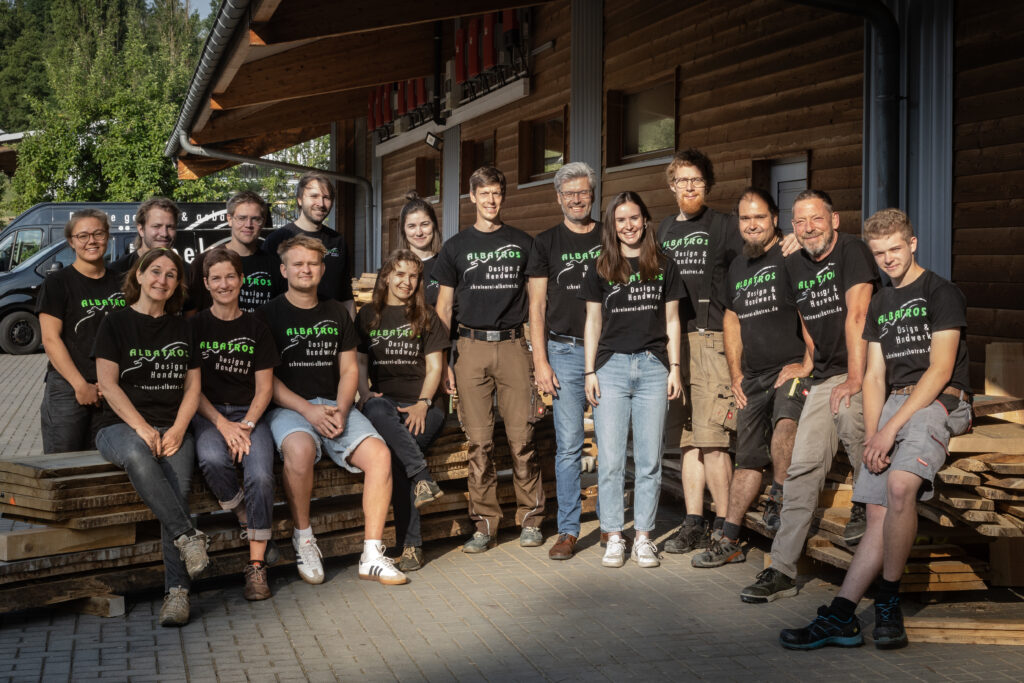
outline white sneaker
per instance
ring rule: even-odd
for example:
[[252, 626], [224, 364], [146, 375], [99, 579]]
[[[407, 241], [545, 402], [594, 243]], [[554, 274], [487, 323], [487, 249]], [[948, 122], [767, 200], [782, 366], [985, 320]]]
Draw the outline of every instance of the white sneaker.
[[321, 560], [322, 554], [317, 545], [315, 537], [311, 537], [302, 541], [293, 535], [292, 543], [296, 556], [296, 564], [300, 577], [306, 582], [312, 584], [322, 584], [325, 578]]
[[609, 538], [602, 561], [603, 566], [616, 568], [624, 566], [625, 561], [626, 543], [621, 535], [615, 538]]
[[642, 568], [651, 568], [660, 566], [660, 561], [655, 544], [648, 538], [637, 538], [633, 546], [631, 555], [631, 559], [637, 562], [638, 566]]
[[396, 568], [392, 559], [384, 555], [385, 547], [380, 545], [380, 552], [377, 557], [368, 559], [365, 552], [361, 555], [358, 567], [359, 579], [377, 581], [385, 585], [401, 585], [408, 582], [406, 575]]

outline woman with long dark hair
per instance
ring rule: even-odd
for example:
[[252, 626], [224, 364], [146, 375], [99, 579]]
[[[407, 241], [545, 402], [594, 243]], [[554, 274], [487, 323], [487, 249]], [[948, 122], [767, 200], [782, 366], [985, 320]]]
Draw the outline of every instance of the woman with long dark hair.
[[179, 626], [189, 622], [189, 581], [203, 571], [208, 564], [206, 535], [193, 527], [187, 503], [195, 457], [194, 441], [187, 429], [199, 403], [200, 387], [199, 359], [192, 346], [188, 323], [179, 315], [185, 298], [183, 261], [171, 248], [152, 248], [136, 260], [125, 276], [124, 294], [127, 307], [109, 314], [100, 325], [94, 348], [98, 385], [107, 404], [95, 442], [103, 458], [126, 471], [135, 490], [161, 523], [166, 594], [159, 619], [163, 626]]
[[652, 537], [660, 493], [662, 438], [668, 401], [681, 393], [679, 300], [686, 297], [683, 282], [673, 261], [659, 251], [647, 207], [636, 192], [624, 192], [613, 198], [606, 209], [602, 231], [602, 252], [585, 278], [580, 296], [588, 302], [584, 337], [585, 355], [585, 386], [588, 401], [593, 405], [596, 438], [600, 445], [599, 492], [601, 530], [609, 535], [602, 565], [621, 568], [625, 561], [623, 493], [628, 432], [632, 422], [635, 473], [634, 524], [636, 535], [631, 557], [641, 567], [657, 567], [660, 563]]
[[430, 203], [420, 197], [414, 190], [405, 195], [407, 202], [403, 207], [400, 217], [400, 228], [398, 244], [399, 249], [412, 251], [424, 265], [421, 280], [426, 304], [432, 308], [436, 305], [439, 288], [437, 281], [430, 278], [431, 272], [442, 243], [442, 236], [436, 214]]
[[434, 402], [443, 371], [443, 350], [449, 347], [448, 332], [433, 309], [425, 304], [422, 279], [422, 263], [411, 250], [397, 250], [390, 255], [378, 275], [371, 303], [360, 310], [355, 322], [361, 340], [358, 348], [359, 394], [363, 398], [362, 411], [391, 449], [393, 487], [392, 494], [397, 542], [404, 550], [396, 566], [403, 572], [418, 570], [424, 562], [418, 509], [443, 494], [431, 477], [423, 455], [444, 424], [445, 414]]

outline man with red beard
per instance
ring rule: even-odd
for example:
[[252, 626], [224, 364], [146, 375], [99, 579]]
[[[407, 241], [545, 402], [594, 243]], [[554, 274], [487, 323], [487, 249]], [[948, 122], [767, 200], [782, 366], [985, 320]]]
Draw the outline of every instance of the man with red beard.
[[736, 411], [723, 339], [723, 284], [728, 266], [744, 247], [734, 218], [707, 207], [706, 200], [714, 184], [714, 172], [710, 159], [699, 150], [691, 148], [676, 154], [666, 170], [668, 184], [679, 208], [679, 213], [664, 220], [659, 228], [658, 241], [663, 251], [674, 260], [684, 281], [688, 300], [693, 306], [686, 327], [689, 355], [689, 374], [688, 389], [681, 400], [670, 404], [670, 426], [684, 422], [679, 444], [682, 449], [682, 482], [685, 498], [686, 518], [678, 533], [664, 544], [665, 552], [682, 553], [707, 546], [710, 533], [703, 517], [704, 488], [709, 487], [716, 511], [714, 529], [721, 529], [727, 509], [732, 466], [728, 451], [735, 428]]

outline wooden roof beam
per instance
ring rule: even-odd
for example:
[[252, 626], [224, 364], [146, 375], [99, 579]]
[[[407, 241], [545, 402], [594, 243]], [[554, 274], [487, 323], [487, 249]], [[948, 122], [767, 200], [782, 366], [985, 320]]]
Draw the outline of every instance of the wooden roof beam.
[[[218, 147], [223, 151], [251, 157], [259, 157], [291, 147], [302, 142], [320, 137], [330, 132], [330, 124], [325, 124], [277, 131], [272, 134], [232, 142]], [[203, 157], [183, 155], [176, 158], [179, 180], [194, 180], [235, 165], [235, 162]]]
[[234, 109], [262, 103], [280, 101], [361, 88], [430, 75], [433, 67], [433, 28], [428, 24], [412, 26], [351, 36], [342, 41], [331, 39], [320, 40], [262, 59], [241, 65], [226, 90], [212, 95], [209, 106], [214, 110]]

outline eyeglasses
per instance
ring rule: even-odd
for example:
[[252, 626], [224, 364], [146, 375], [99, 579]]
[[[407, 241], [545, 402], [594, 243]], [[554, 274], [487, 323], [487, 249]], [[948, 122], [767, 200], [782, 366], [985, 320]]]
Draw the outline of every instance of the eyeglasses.
[[91, 240], [98, 242], [106, 241], [109, 238], [109, 234], [105, 231], [96, 231], [92, 232], [85, 232], [72, 235], [72, 238], [83, 244], [87, 243]]
[[581, 191], [571, 191], [565, 192], [560, 190], [559, 193], [563, 199], [571, 200], [575, 200], [584, 199], [588, 197], [592, 194], [592, 190], [585, 190]]
[[701, 188], [705, 187], [706, 183], [705, 179], [701, 177], [695, 177], [693, 178], [675, 178], [671, 181], [671, 185], [675, 188], [678, 188], [690, 185], [695, 188]]

